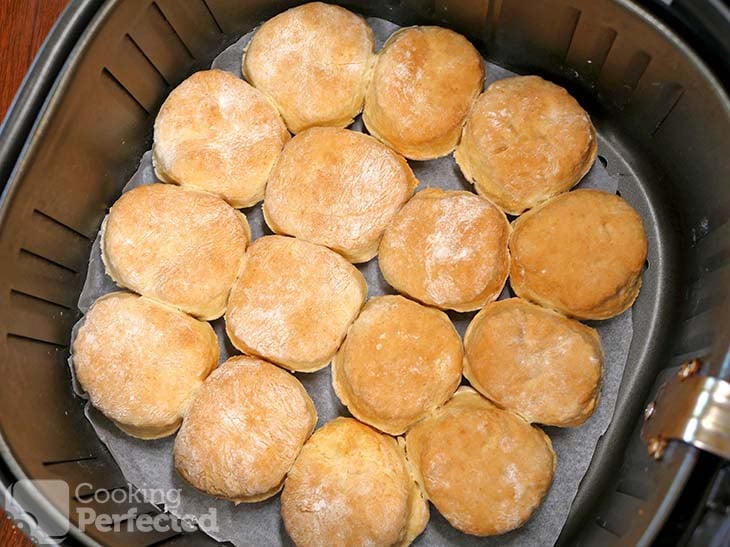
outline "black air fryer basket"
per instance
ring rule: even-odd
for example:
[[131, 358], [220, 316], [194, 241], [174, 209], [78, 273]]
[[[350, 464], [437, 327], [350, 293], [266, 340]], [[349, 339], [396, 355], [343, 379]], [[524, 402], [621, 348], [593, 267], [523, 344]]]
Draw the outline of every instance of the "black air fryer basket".
[[[719, 0], [380, 0], [346, 0], [342, 5], [363, 14], [389, 19], [402, 25], [432, 23], [452, 28], [468, 36], [488, 59], [518, 72], [540, 74], [568, 88], [589, 111], [605, 142], [598, 157], [619, 180], [619, 193], [642, 213], [651, 243], [642, 292], [634, 308], [634, 336], [613, 422], [600, 442], [561, 536], [562, 545], [616, 545], [693, 543], [727, 545], [730, 526], [722, 514], [730, 489], [724, 459], [699, 448], [721, 455], [730, 442], [730, 403], [711, 391], [730, 378], [730, 99], [730, 10]], [[0, 213], [0, 486], [9, 512], [20, 509], [7, 492], [18, 479], [63, 479], [72, 493], [81, 482], [109, 492], [127, 483], [82, 413], [84, 403], [73, 395], [66, 361], [71, 328], [80, 315], [75, 306], [84, 281], [90, 247], [104, 216], [150, 145], [154, 115], [171, 89], [194, 71], [208, 66], [215, 55], [261, 21], [299, 2], [282, 0], [73, 0], [48, 38], [2, 128], [0, 143], [0, 180], [4, 185]], [[66, 543], [118, 545], [200, 545], [214, 542], [199, 532], [114, 532], [72, 530]], [[44, 524], [65, 518], [57, 508], [70, 503], [71, 515], [81, 499], [55, 499], [41, 487], [32, 503], [35, 519], [23, 519], [25, 529], [42, 537]], [[658, 387], [668, 381], [673, 384], [654, 406], [646, 437], [655, 460], [639, 434]], [[694, 358], [699, 360], [683, 370], [689, 381], [678, 382], [677, 369]], [[696, 395], [704, 393], [705, 406], [698, 410]], [[157, 509], [142, 503], [140, 514]]]

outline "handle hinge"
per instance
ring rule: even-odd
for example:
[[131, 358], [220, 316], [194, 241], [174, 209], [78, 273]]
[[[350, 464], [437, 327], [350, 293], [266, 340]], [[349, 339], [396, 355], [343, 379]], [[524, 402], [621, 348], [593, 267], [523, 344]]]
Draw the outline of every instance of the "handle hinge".
[[645, 419], [641, 435], [647, 445], [650, 455], [656, 459], [661, 458], [669, 441], [677, 440], [686, 443], [724, 458], [730, 459], [730, 383], [717, 378], [698, 375], [701, 363], [697, 358], [682, 365], [677, 372], [659, 391], [655, 399], [646, 408], [644, 413]]

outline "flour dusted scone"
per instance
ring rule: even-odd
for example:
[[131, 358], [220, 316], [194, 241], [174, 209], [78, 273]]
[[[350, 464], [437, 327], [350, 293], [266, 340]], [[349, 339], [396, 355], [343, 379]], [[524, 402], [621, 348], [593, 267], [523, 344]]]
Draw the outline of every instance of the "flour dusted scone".
[[177, 430], [196, 392], [210, 372], [218, 364], [219, 350], [216, 335], [208, 323], [202, 322], [168, 306], [128, 292], [114, 292], [99, 298], [87, 313], [73, 343], [71, 352], [76, 379], [87, 394], [91, 403], [127, 434], [143, 439], [154, 439], [168, 436]]
[[283, 236], [266, 236], [255, 241], [246, 253], [242, 271], [230, 294], [226, 316], [226, 330], [233, 344], [244, 353], [259, 356], [294, 371], [313, 372], [327, 365], [339, 347], [350, 325], [360, 311], [367, 294], [367, 286], [361, 273], [341, 256], [327, 248], [297, 239]]
[[411, 196], [418, 183], [406, 161], [392, 150], [366, 134], [339, 128], [312, 128], [298, 135], [286, 145], [268, 183], [263, 209], [267, 224], [277, 233], [286, 234], [329, 247], [356, 263], [368, 261], [375, 255], [384, 230], [397, 211]]
[[538, 507], [551, 485], [556, 464], [556, 459], [549, 437], [539, 429], [530, 425], [514, 413], [499, 409], [469, 387], [461, 387], [449, 402], [409, 430], [406, 436], [407, 453], [427, 497], [452, 526], [465, 533], [478, 536], [489, 536], [503, 534], [524, 524]]
[[580, 426], [593, 412], [599, 400], [603, 357], [600, 338], [595, 330], [576, 321], [518, 298], [512, 298], [489, 304], [476, 315], [468, 327], [464, 340], [465, 353], [464, 374], [474, 388], [501, 407], [515, 412], [529, 422], [562, 427]]
[[250, 239], [250, 230], [245, 216], [218, 197], [198, 191], [162, 184], [151, 184], [137, 187], [122, 195], [112, 207], [102, 227], [101, 252], [108, 275], [119, 285], [149, 297], [160, 300], [202, 319], [210, 320], [219, 317], [224, 313], [230, 289], [240, 269], [243, 256]]
[[157, 176], [163, 181], [196, 188], [219, 195], [234, 207], [241, 208], [253, 205], [263, 198], [266, 181], [284, 144], [291, 138], [276, 108], [260, 92], [244, 81], [229, 73], [219, 70], [207, 70], [193, 74], [170, 93], [161, 108], [154, 125], [153, 162]]
[[429, 305], [463, 312], [477, 309], [498, 296], [503, 288], [509, 272], [508, 242], [511, 229], [504, 213], [489, 202], [470, 192], [452, 191], [430, 188], [417, 193], [399, 212], [386, 230], [379, 249], [378, 263], [386, 281], [400, 292]]
[[180, 475], [197, 489], [214, 496], [240, 503], [261, 501], [275, 495], [282, 487], [286, 475], [316, 424], [317, 416], [313, 402], [302, 385], [292, 374], [264, 361], [252, 357], [236, 356], [229, 359], [211, 374], [197, 394], [177, 436], [174, 448], [174, 464]]
[[428, 521], [428, 507], [406, 461], [404, 447], [393, 438], [378, 432], [354, 419], [339, 417], [317, 430], [305, 445], [286, 479], [281, 500], [281, 515], [288, 534], [298, 547], [338, 545], [406, 546], [423, 531]]
[[273, 100], [291, 131], [297, 133], [313, 126], [346, 127], [361, 110], [374, 59], [374, 39], [372, 31], [363, 18], [335, 5], [313, 2], [290, 9], [265, 22], [256, 32], [246, 50], [243, 60], [243, 72], [248, 81]]
[[581, 319], [606, 319], [620, 314], [632, 305], [639, 293], [643, 266], [646, 259], [648, 244], [641, 217], [625, 200], [613, 194], [591, 189], [580, 189], [556, 197], [523, 215], [514, 222], [510, 245], [512, 259], [510, 283], [518, 296], [573, 317]]
[[597, 152], [596, 134], [589, 116], [566, 90], [537, 76], [521, 76], [497, 80], [477, 100], [467, 119], [460, 142], [455, 152], [455, 158], [466, 178], [474, 183], [478, 193], [491, 200], [510, 214], [518, 215], [551, 197], [569, 190], [584, 176], [594, 163]]
[[446, 155], [452, 151], [458, 142], [462, 127], [468, 112], [483, 86], [484, 70], [482, 58], [469, 41], [460, 34], [440, 27], [426, 26], [401, 29], [391, 36], [378, 56], [365, 100], [363, 120], [370, 133], [408, 158], [418, 160], [432, 159]]
[[399, 296], [383, 296], [371, 299], [348, 331], [345, 341], [332, 362], [332, 380], [334, 389], [340, 400], [356, 418], [385, 432], [395, 435], [403, 433], [407, 428], [444, 403], [455, 391], [461, 380], [463, 353], [460, 337], [446, 314]]

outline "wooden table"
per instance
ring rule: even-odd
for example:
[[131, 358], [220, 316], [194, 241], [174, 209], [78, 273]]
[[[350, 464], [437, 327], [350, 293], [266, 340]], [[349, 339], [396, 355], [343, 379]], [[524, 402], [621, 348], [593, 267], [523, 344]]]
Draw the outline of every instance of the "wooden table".
[[[0, 74], [0, 119], [4, 119], [7, 111], [24, 77], [44, 39], [68, 2], [68, 0], [0, 0]], [[0, 508], [0, 547], [30, 547], [33, 543], [18, 530]]]

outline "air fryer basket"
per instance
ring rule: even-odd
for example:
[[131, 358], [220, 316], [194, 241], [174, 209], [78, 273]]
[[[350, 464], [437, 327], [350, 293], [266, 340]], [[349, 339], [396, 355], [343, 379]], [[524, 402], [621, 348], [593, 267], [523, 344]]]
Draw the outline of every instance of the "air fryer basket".
[[[718, 81], [695, 53], [663, 23], [629, 0], [386, 0], [350, 0], [342, 4], [361, 13], [390, 19], [402, 25], [430, 23], [451, 27], [467, 35], [489, 59], [521, 73], [539, 73], [567, 87], [591, 113], [602, 137], [600, 159], [619, 180], [619, 192], [642, 213], [649, 232], [650, 249], [643, 289], [634, 309], [634, 337], [613, 423], [599, 445], [561, 536], [561, 543], [632, 544], [650, 541], [669, 515], [700, 456], [696, 449], [673, 443], [660, 462], [652, 462], [638, 436], [643, 407], [654, 388], [687, 357], [703, 357], [706, 373], [729, 377], [728, 326], [727, 274], [730, 270], [730, 105]], [[218, 52], [264, 19], [297, 3], [284, 0], [107, 0], [75, 0], [61, 23], [78, 29], [74, 16], [94, 16], [57, 77], [22, 150], [8, 142], [0, 144], [0, 168], [6, 169], [9, 154], [17, 161], [3, 195], [0, 222], [0, 475], [5, 485], [22, 478], [66, 480], [73, 491], [82, 482], [107, 491], [126, 486], [125, 480], [82, 414], [82, 402], [73, 396], [66, 362], [70, 329], [79, 316], [75, 307], [84, 279], [90, 247], [102, 219], [149, 146], [154, 115], [171, 88], [195, 70], [206, 67]], [[108, 532], [92, 529], [85, 535], [75, 531], [71, 540], [116, 545], [200, 545], [210, 541], [201, 533]], [[16, 114], [46, 91], [31, 77]], [[11, 137], [18, 119], [11, 117], [2, 134]], [[51, 50], [45, 56], [58, 63]]]

